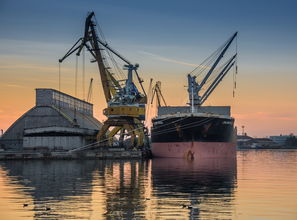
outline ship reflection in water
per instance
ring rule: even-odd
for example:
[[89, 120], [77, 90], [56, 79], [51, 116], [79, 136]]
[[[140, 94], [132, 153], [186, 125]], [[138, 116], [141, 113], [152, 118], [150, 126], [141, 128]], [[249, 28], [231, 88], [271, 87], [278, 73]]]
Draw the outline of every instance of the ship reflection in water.
[[296, 216], [296, 178], [296, 165], [297, 151], [286, 152], [260, 151], [238, 152], [237, 159], [238, 168], [235, 160], [225, 159], [190, 160], [178, 159], [156, 159], [145, 161], [98, 161], [94, 160], [44, 161], [0, 161], [0, 207], [1, 219], [141, 219], [249, 219], [249, 217], [268, 216], [272, 213], [285, 217]]
[[[0, 187], [6, 191], [1, 193], [2, 201], [0, 212], [12, 218], [23, 217], [42, 219], [48, 218], [65, 219], [69, 218], [73, 219], [124, 218], [128, 219], [135, 218], [151, 218], [162, 217], [167, 218], [196, 216], [213, 214], [213, 208], [218, 213], [222, 211], [226, 216], [231, 207], [235, 176], [235, 161], [225, 163], [224, 161], [188, 161], [180, 159], [156, 159], [148, 161], [9, 161], [1, 162], [1, 180]], [[220, 206], [216, 207], [219, 202]]]
[[209, 219], [230, 219], [232, 215], [234, 195], [234, 188], [236, 185], [236, 159], [224, 158], [191, 160], [167, 158], [165, 159], [154, 159], [152, 165], [152, 178], [154, 193], [158, 200], [159, 211], [158, 216], [168, 217], [168, 214], [174, 216], [202, 218]]

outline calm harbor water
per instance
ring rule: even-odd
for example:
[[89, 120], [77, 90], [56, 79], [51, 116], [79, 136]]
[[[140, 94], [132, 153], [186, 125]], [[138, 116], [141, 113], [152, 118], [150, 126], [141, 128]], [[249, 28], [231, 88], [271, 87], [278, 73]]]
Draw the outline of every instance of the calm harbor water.
[[145, 161], [97, 161], [93, 160], [85, 161], [0, 161], [0, 219], [262, 219], [297, 219], [297, 150], [251, 150], [251, 151], [237, 151], [237, 160], [209, 160], [190, 161], [178, 159], [156, 159]]

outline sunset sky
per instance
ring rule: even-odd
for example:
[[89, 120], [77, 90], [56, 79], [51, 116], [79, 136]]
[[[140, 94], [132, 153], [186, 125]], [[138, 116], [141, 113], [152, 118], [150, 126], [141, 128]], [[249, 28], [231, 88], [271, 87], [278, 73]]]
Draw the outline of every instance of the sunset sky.
[[[94, 11], [97, 19], [109, 44], [133, 63], [140, 63], [139, 73], [145, 81], [146, 89], [150, 78], [162, 81], [162, 90], [169, 105], [185, 105], [187, 101], [186, 75], [228, 39], [235, 31], [239, 31], [238, 46], [238, 72], [235, 98], [232, 97], [232, 74], [228, 75], [208, 100], [206, 104], [215, 105], [231, 105], [238, 129], [241, 133], [241, 126], [245, 125], [245, 130], [249, 135], [258, 137], [293, 133], [297, 135], [297, 2], [288, 0], [278, 1], [269, 0], [265, 1], [226, 1], [158, 0], [143, 1], [129, 0], [124, 1], [98, 0], [91, 1], [59, 0], [44, 1], [36, 0], [17, 1], [13, 0], [0, 0], [0, 128], [5, 130], [19, 117], [35, 105], [35, 88], [58, 88], [58, 61], [83, 33], [84, 21], [88, 11]], [[95, 106], [95, 116], [103, 121], [102, 111], [106, 106], [96, 64], [86, 61], [86, 80], [85, 85], [87, 89], [91, 76], [95, 79], [94, 84], [93, 99]], [[62, 64], [62, 91], [74, 95], [75, 55]], [[82, 83], [80, 78], [78, 98], [83, 98]]]

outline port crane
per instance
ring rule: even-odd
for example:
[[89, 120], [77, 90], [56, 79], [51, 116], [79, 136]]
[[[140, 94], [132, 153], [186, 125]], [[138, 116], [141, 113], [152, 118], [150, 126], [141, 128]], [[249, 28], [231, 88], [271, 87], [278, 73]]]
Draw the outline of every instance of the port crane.
[[[145, 119], [145, 105], [147, 102], [147, 96], [142, 84], [143, 82], [139, 76], [137, 69], [139, 68], [139, 64], [133, 64], [113, 49], [102, 39], [98, 36], [95, 26], [97, 26], [94, 12], [90, 12], [85, 21], [85, 25], [84, 36], [78, 39], [77, 41], [59, 61], [61, 63], [69, 56], [75, 52], [78, 57], [84, 47], [87, 49], [94, 59], [92, 62], [97, 62], [104, 94], [107, 106], [103, 111], [103, 113], [107, 118], [107, 120], [103, 122], [103, 126], [97, 135], [97, 140], [98, 146], [112, 146], [116, 135], [120, 136], [118, 139], [122, 145], [126, 139], [131, 141], [130, 146], [137, 147], [144, 147], [146, 138], [143, 122]], [[103, 52], [105, 49], [109, 55], [111, 53], [117, 57], [125, 63], [123, 69], [127, 71], [127, 78], [124, 83], [124, 85], [118, 80], [114, 76], [109, 70], [109, 68], [106, 63], [106, 58]], [[133, 75], [135, 75], [142, 89], [142, 94], [137, 88], [133, 80]]]
[[[214, 61], [210, 67], [201, 65], [195, 68], [191, 73], [187, 75], [188, 81], [188, 91], [191, 109], [192, 112], [194, 112], [196, 108], [202, 105], [207, 99], [214, 90], [223, 79], [232, 67], [232, 66], [236, 65], [237, 60], [237, 52], [225, 63], [219, 68], [218, 73], [214, 78], [210, 85], [206, 89], [205, 87], [208, 83], [211, 75], [213, 75], [216, 71], [217, 66], [224, 56], [231, 44], [237, 36], [238, 32], [236, 32], [227, 40], [228, 41], [206, 60], [211, 62]], [[197, 82], [196, 75], [192, 74], [199, 68], [204, 69], [198, 73], [201, 74], [204, 70], [208, 70], [201, 82]], [[203, 89], [205, 89], [203, 94], [200, 94]], [[237, 65], [236, 70], [237, 72]]]
[[157, 81], [153, 87], [152, 89], [152, 93], [151, 104], [153, 103], [154, 99], [154, 97], [156, 97], [157, 103], [157, 107], [161, 107], [162, 105], [162, 100], [165, 107], [166, 106], [167, 106], [166, 102], [163, 95], [161, 91], [161, 81]]
[[[146, 117], [147, 119], [146, 124], [149, 125], [151, 120], [151, 114], [152, 112], [150, 107], [154, 102], [156, 98], [156, 104], [154, 107], [153, 112], [154, 110], [158, 110], [158, 108], [162, 106], [167, 106], [167, 104], [162, 93], [161, 88], [161, 81], [157, 81], [153, 87], [153, 79], [151, 79], [150, 82], [148, 92], [149, 102], [147, 108]], [[147, 127], [149, 127], [148, 125]]]

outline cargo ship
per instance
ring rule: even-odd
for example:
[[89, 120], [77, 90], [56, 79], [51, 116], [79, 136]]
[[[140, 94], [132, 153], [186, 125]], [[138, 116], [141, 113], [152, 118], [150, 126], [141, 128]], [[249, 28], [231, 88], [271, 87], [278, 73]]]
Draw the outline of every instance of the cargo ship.
[[[236, 132], [234, 126], [234, 118], [231, 117], [231, 106], [203, 106], [203, 104], [233, 66], [235, 75], [237, 71], [237, 52], [221, 66], [217, 67], [219, 63], [234, 40], [237, 36], [237, 32], [228, 39], [226, 43], [216, 51], [210, 59], [214, 61], [211, 67], [207, 68], [205, 75], [199, 83], [196, 77], [193, 73], [188, 74], [188, 82], [189, 106], [172, 106], [158, 107], [158, 116], [152, 119], [151, 137], [152, 147], [152, 153], [154, 157], [162, 157], [185, 158], [189, 159], [200, 158], [236, 157]], [[204, 86], [210, 84], [205, 90]], [[211, 75], [212, 81], [209, 81]], [[203, 89], [204, 93], [200, 94]]]

